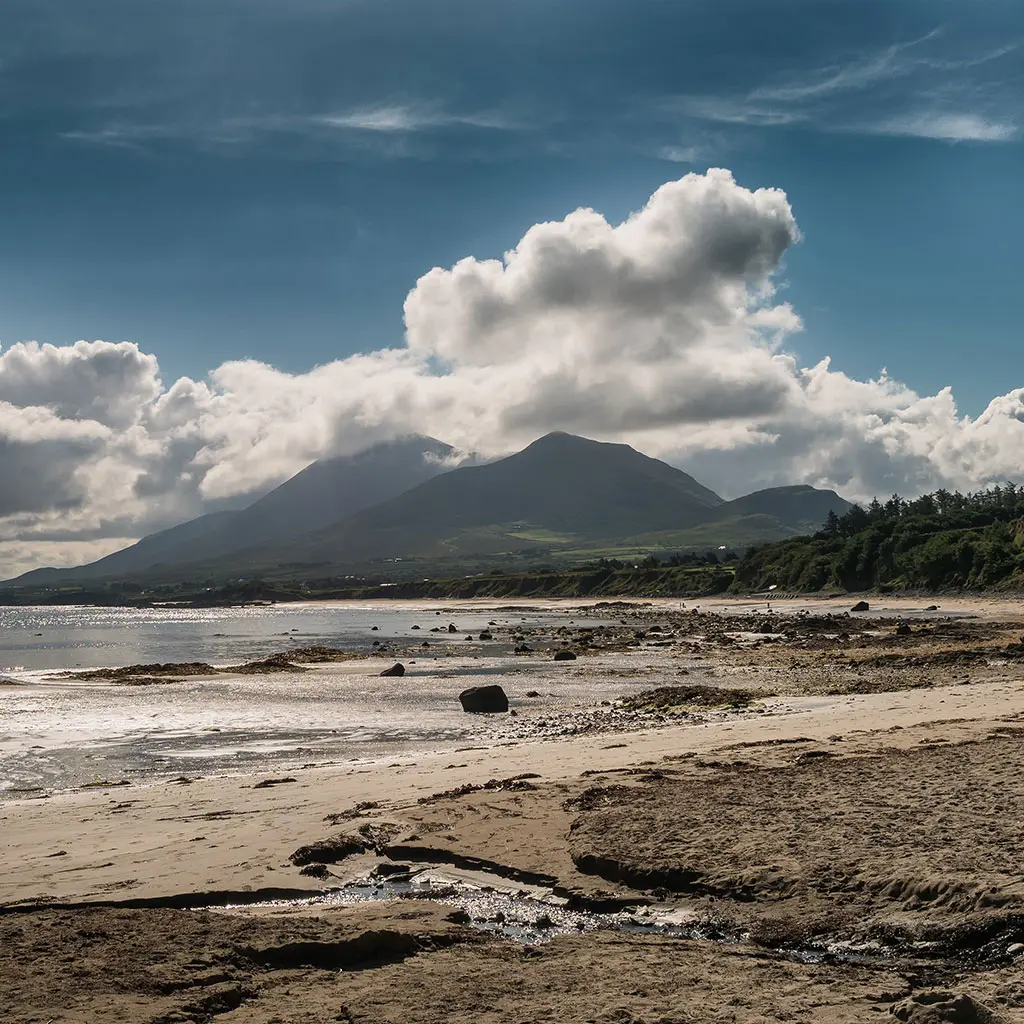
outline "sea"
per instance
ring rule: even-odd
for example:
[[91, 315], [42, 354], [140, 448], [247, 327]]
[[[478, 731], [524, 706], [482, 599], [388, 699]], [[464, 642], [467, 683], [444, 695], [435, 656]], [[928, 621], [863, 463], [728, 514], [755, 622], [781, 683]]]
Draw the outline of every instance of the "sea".
[[[612, 680], [602, 683], [552, 665], [549, 656], [514, 656], [501, 627], [520, 626], [541, 640], [563, 625], [597, 624], [605, 620], [568, 605], [528, 603], [503, 605], [428, 602], [376, 602], [225, 608], [0, 607], [0, 800], [39, 798], [68, 789], [223, 774], [278, 771], [303, 765], [386, 760], [414, 752], [488, 741], [494, 735], [495, 718], [462, 713], [458, 691], [480, 682], [502, 681], [515, 708], [530, 687], [542, 690], [548, 706], [571, 707], [621, 695], [623, 688]], [[150, 663], [200, 662], [227, 667], [291, 648], [321, 645], [369, 654], [377, 643], [387, 649], [387, 660], [372, 658], [266, 675], [228, 675], [141, 686], [66, 678], [67, 671]], [[407, 667], [401, 680], [379, 677], [393, 656]], [[496, 642], [478, 640], [482, 630], [496, 626]]]

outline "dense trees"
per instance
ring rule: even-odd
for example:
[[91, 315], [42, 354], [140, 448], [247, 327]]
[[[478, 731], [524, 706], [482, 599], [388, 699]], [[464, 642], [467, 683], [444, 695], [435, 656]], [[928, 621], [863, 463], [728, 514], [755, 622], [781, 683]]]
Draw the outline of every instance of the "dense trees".
[[1008, 484], [969, 494], [940, 490], [908, 502], [895, 495], [884, 503], [874, 499], [866, 508], [856, 504], [842, 515], [830, 513], [821, 531], [813, 536], [752, 548], [738, 566], [734, 590], [758, 590], [774, 585], [781, 590], [814, 591], [829, 588], [852, 590], [880, 588], [936, 589], [959, 588], [979, 589], [997, 585], [1024, 586], [1024, 489]]

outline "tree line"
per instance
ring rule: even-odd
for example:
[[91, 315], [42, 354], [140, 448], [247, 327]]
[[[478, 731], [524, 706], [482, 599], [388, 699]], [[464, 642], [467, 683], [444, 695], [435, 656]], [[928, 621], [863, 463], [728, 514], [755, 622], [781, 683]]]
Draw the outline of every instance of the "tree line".
[[742, 591], [766, 589], [773, 585], [782, 590], [815, 591], [826, 589], [983, 589], [996, 586], [1024, 588], [1024, 488], [1011, 483], [965, 494], [941, 489], [909, 501], [894, 495], [887, 501], [852, 506], [841, 515], [831, 511], [821, 530], [814, 535], [751, 548], [737, 567], [734, 589]]

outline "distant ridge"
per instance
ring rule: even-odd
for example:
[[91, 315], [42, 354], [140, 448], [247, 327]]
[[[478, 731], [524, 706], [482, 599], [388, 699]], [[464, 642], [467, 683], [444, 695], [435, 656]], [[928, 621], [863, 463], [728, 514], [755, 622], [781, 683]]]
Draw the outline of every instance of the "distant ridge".
[[412, 435], [374, 445], [355, 454], [316, 461], [245, 509], [212, 513], [143, 538], [135, 544], [89, 564], [71, 569], [46, 568], [31, 571], [10, 582], [20, 585], [124, 577], [148, 572], [159, 566], [170, 566], [218, 559], [256, 545], [274, 543], [324, 527], [362, 509], [392, 497], [448, 469], [444, 461], [454, 454], [453, 446], [425, 435]]
[[132, 546], [79, 569], [39, 569], [12, 581], [15, 586], [116, 579], [159, 581], [333, 575], [380, 562], [439, 561], [449, 565], [467, 559], [565, 554], [578, 560], [592, 552], [748, 545], [817, 530], [830, 510], [842, 515], [850, 505], [835, 493], [804, 486], [770, 488], [727, 502], [688, 474], [623, 444], [605, 443], [557, 431], [498, 461], [445, 470], [454, 449], [439, 440], [416, 435], [373, 447], [354, 455], [316, 462], [244, 510], [212, 514], [147, 537]]

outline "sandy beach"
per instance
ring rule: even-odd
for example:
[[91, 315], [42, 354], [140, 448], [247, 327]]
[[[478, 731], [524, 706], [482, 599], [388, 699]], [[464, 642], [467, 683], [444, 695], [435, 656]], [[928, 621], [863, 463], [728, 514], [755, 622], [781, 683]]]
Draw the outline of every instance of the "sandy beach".
[[[481, 741], [359, 763], [292, 765], [278, 776], [237, 774], [78, 790], [0, 804], [0, 1022], [89, 1022], [536, 1021], [667, 1024], [689, 1021], [1009, 1021], [1024, 1020], [1024, 741], [1024, 612], [1019, 602], [939, 600], [882, 599], [867, 614], [847, 615], [851, 600], [762, 602], [654, 603], [608, 613], [619, 630], [604, 640], [576, 629], [568, 640], [579, 659], [559, 669], [602, 690], [620, 678], [625, 703], [527, 701], [519, 691], [552, 689], [549, 666], [507, 683], [517, 716], [489, 716]], [[499, 921], [463, 907], [483, 889], [510, 900]], [[504, 934], [518, 906], [526, 917], [518, 934]], [[334, 890], [333, 899], [302, 902]]]

